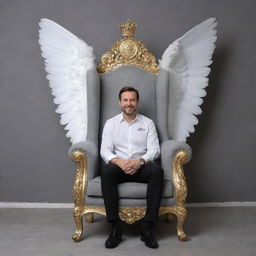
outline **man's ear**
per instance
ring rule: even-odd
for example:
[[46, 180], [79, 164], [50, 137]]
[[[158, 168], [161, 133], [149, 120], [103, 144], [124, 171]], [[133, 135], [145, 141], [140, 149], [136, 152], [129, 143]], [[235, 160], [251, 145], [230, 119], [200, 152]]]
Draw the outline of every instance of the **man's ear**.
[[119, 105], [121, 108], [121, 101], [119, 99]]

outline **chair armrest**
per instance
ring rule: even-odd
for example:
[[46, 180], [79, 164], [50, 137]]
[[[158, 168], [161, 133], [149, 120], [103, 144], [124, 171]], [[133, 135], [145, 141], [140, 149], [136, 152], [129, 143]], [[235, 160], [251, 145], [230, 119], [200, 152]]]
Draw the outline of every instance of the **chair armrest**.
[[75, 151], [79, 151], [84, 153], [87, 159], [88, 169], [87, 171], [88, 175], [88, 180], [90, 180], [97, 176], [98, 168], [98, 162], [99, 154], [97, 146], [97, 144], [90, 141], [86, 141], [82, 142], [76, 143], [69, 148], [68, 153], [69, 156], [72, 160], [72, 156]]
[[189, 158], [187, 162], [191, 159], [192, 153], [192, 151], [189, 145], [184, 142], [182, 142], [175, 140], [166, 140], [162, 142], [161, 147], [161, 165], [164, 171], [166, 181], [167, 180], [172, 180], [172, 169], [173, 159], [177, 152], [182, 151], [186, 151], [188, 154]]

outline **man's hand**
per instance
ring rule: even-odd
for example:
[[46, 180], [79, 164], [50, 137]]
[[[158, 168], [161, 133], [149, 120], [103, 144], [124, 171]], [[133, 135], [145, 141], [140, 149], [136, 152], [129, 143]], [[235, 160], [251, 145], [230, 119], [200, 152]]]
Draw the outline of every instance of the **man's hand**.
[[125, 172], [130, 169], [130, 160], [124, 160], [117, 157], [110, 160], [112, 161], [109, 161], [113, 164], [117, 165], [119, 167]]
[[140, 161], [140, 159], [136, 159], [132, 160], [129, 160], [129, 169], [125, 171], [127, 175], [128, 174], [132, 175], [134, 174], [139, 170], [141, 166]]
[[140, 163], [140, 159], [129, 160], [125, 160], [118, 158], [113, 158], [110, 162], [117, 165], [118, 166], [127, 174], [132, 175], [136, 173], [139, 169], [141, 167]]

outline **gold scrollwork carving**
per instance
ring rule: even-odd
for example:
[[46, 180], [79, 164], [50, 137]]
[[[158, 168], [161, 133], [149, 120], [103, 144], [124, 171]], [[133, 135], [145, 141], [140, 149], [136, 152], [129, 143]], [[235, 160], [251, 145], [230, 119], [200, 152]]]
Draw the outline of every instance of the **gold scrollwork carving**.
[[189, 157], [188, 153], [185, 151], [180, 151], [178, 152], [177, 152], [173, 160], [173, 176], [174, 192], [176, 200], [178, 206], [180, 206], [184, 207], [185, 202], [187, 195], [187, 187], [184, 173], [183, 169], [183, 165], [188, 161]]
[[99, 64], [97, 67], [98, 73], [106, 73], [111, 71], [123, 65], [135, 65], [152, 74], [156, 74], [159, 72], [159, 68], [156, 62], [155, 58], [152, 53], [147, 50], [142, 42], [134, 39], [133, 36], [137, 25], [128, 20], [126, 23], [120, 25], [123, 35], [122, 39], [117, 41], [113, 44], [111, 49], [104, 54], [103, 55]]
[[173, 175], [174, 193], [176, 201], [176, 205], [173, 208], [173, 213], [176, 215], [178, 220], [177, 225], [177, 229], [178, 237], [180, 241], [186, 241], [187, 237], [185, 233], [183, 228], [185, 220], [187, 216], [187, 211], [185, 207], [185, 203], [187, 195], [187, 187], [184, 173], [183, 166], [189, 160], [189, 156], [188, 152], [184, 151], [181, 151], [177, 152], [173, 160]]
[[83, 228], [83, 224], [82, 220], [85, 203], [85, 192], [87, 181], [87, 160], [83, 152], [77, 151], [75, 151], [72, 156], [72, 159], [76, 162], [78, 162], [78, 165], [75, 177], [73, 188], [73, 195], [74, 203], [75, 207], [73, 211], [73, 215], [76, 226], [76, 229], [72, 237], [72, 239], [76, 242], [80, 241], [82, 238]]
[[120, 219], [128, 224], [132, 224], [144, 217], [146, 212], [146, 208], [144, 207], [120, 207], [119, 210], [119, 215]]
[[79, 151], [75, 151], [72, 156], [72, 159], [76, 162], [78, 162], [78, 165], [74, 182], [73, 189], [73, 197], [75, 205], [75, 207], [84, 207], [85, 203], [85, 191], [87, 183], [87, 160], [84, 154], [85, 153], [83, 153]]

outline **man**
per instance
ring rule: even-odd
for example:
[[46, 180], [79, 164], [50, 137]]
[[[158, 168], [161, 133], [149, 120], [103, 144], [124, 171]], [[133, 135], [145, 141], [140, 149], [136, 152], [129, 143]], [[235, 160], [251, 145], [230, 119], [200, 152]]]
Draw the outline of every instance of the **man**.
[[101, 178], [102, 190], [106, 212], [108, 222], [112, 223], [112, 230], [108, 238], [105, 243], [106, 248], [113, 248], [118, 246], [122, 239], [122, 231], [118, 211], [118, 203], [119, 199], [118, 192], [118, 184], [125, 182], [135, 182], [148, 183], [147, 192], [147, 210], [142, 222], [142, 228], [141, 239], [149, 248], [157, 248], [158, 244], [153, 235], [153, 225], [158, 216], [162, 192], [163, 182], [163, 171], [160, 166], [153, 162], [160, 154], [160, 150], [158, 137], [155, 126], [152, 120], [136, 112], [139, 101], [139, 93], [135, 88], [127, 86], [121, 89], [119, 93], [119, 104], [123, 112], [115, 116], [107, 121], [103, 129], [101, 149], [101, 156], [106, 163], [103, 167], [101, 173]]

